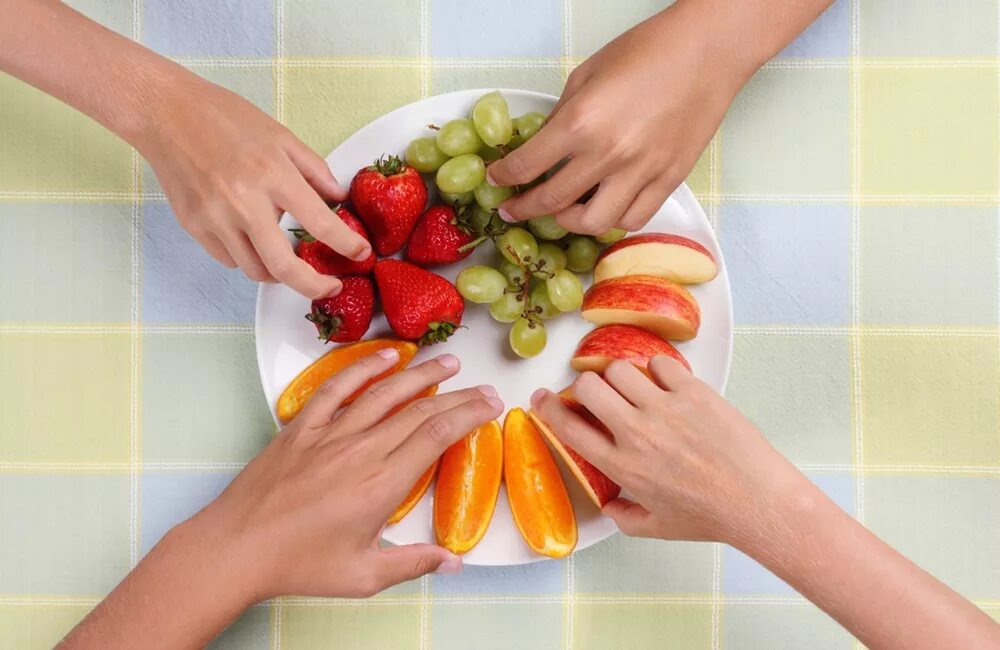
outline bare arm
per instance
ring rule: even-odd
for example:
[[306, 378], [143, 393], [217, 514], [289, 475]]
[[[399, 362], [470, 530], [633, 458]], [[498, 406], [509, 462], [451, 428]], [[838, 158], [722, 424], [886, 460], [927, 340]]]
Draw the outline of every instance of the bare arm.
[[603, 508], [626, 534], [666, 539], [705, 540], [729, 543], [765, 565], [873, 649], [1000, 648], [1000, 626], [979, 609], [884, 543], [830, 500], [767, 442], [763, 435], [734, 408], [672, 358], [658, 357], [650, 363], [651, 379], [626, 362], [614, 361], [602, 377], [584, 372], [571, 388], [573, 397], [605, 424], [614, 437], [610, 440], [572, 412], [560, 397], [540, 390], [533, 399], [534, 410], [551, 425], [556, 434], [621, 485], [636, 501], [617, 499]]
[[229, 268], [240, 267], [248, 277], [260, 281], [281, 281], [311, 298], [338, 293], [340, 280], [319, 274], [296, 256], [276, 224], [278, 215], [289, 210], [309, 232], [349, 258], [364, 259], [371, 253], [370, 245], [330, 212], [323, 200], [340, 201], [347, 197], [322, 159], [280, 124], [239, 96], [201, 78], [186, 69], [105, 28], [56, 0], [0, 0], [0, 68], [83, 112], [133, 145], [152, 165], [182, 226], [218, 261]]

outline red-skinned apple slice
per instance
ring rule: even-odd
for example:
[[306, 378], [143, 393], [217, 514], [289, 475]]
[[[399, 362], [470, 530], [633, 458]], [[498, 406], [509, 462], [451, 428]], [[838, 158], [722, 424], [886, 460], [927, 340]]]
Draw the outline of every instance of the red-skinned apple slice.
[[[621, 491], [621, 487], [558, 438], [544, 420], [543, 421], [532, 409], [528, 415], [570, 469], [591, 500], [600, 508], [610, 501], [618, 497]], [[558, 394], [565, 406], [583, 419], [604, 435], [611, 438], [612, 434], [597, 418], [575, 400], [568, 387]]]
[[675, 347], [658, 336], [635, 326], [614, 324], [596, 328], [587, 334], [580, 342], [570, 363], [573, 369], [579, 372], [592, 371], [601, 374], [612, 361], [619, 359], [629, 361], [645, 373], [650, 359], [658, 355], [666, 355], [675, 358], [690, 371], [690, 364]]
[[685, 340], [694, 338], [700, 325], [700, 309], [696, 300], [685, 288], [674, 282], [650, 275], [637, 275], [610, 279], [597, 283], [586, 292], [581, 308], [581, 315], [584, 319], [599, 325], [618, 324], [634, 325], [666, 339]]
[[683, 236], [663, 233], [645, 233], [628, 237], [617, 242], [601, 253], [594, 270], [594, 282], [632, 275], [652, 275], [683, 284], [694, 284], [708, 281], [714, 278], [719, 270], [711, 253], [699, 243]]

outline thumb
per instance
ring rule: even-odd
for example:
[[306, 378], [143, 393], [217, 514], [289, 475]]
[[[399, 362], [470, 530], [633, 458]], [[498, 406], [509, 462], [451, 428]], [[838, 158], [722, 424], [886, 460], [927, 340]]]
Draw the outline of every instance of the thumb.
[[642, 506], [637, 503], [625, 498], [617, 498], [607, 503], [602, 509], [602, 513], [614, 520], [620, 530], [628, 536], [637, 537], [655, 537], [654, 529], [655, 525], [652, 514]]
[[444, 574], [455, 574], [462, 570], [462, 559], [445, 548], [431, 544], [411, 544], [378, 550], [377, 571], [382, 589], [407, 581], [415, 579], [432, 572]]

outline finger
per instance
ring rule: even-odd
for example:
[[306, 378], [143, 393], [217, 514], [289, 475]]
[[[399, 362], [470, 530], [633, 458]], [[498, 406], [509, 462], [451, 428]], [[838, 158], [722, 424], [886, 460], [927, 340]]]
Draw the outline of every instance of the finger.
[[616, 450], [614, 442], [580, 416], [570, 410], [559, 396], [545, 389], [540, 389], [531, 397], [532, 413], [545, 422], [556, 437], [568, 445], [594, 465], [613, 478], [613, 461]]
[[285, 145], [285, 151], [291, 161], [302, 174], [304, 178], [323, 199], [332, 202], [339, 202], [346, 201], [349, 193], [337, 181], [325, 160], [309, 147], [292, 135]]
[[342, 282], [336, 277], [321, 274], [296, 255], [290, 243], [275, 222], [264, 220], [252, 225], [249, 232], [250, 239], [271, 276], [304, 296], [314, 299], [335, 295], [342, 289]]
[[564, 126], [565, 120], [551, 119], [529, 140], [511, 153], [489, 165], [486, 173], [488, 182], [497, 186], [511, 186], [530, 183], [554, 166], [571, 152], [571, 136]]
[[656, 214], [676, 188], [676, 184], [670, 185], [660, 181], [655, 181], [650, 183], [640, 191], [618, 220], [617, 226], [628, 231], [633, 232], [640, 230]]
[[392, 409], [417, 395], [431, 386], [438, 384], [458, 373], [460, 366], [458, 358], [450, 354], [445, 354], [392, 375], [370, 386], [339, 416], [338, 421], [344, 429], [354, 434], [365, 431], [381, 421]]
[[225, 244], [229, 253], [243, 272], [248, 278], [257, 282], [268, 283], [274, 283], [275, 279], [271, 275], [252, 244], [245, 234], [241, 232], [232, 232], [225, 240]]
[[673, 358], [665, 355], [659, 355], [650, 360], [648, 368], [653, 379], [663, 390], [674, 391], [678, 390], [686, 384], [694, 380], [693, 375], [680, 362]]
[[375, 567], [377, 588], [380, 591], [400, 583], [416, 579], [432, 572], [443, 574], [458, 574], [462, 569], [462, 558], [441, 547], [431, 544], [413, 544], [387, 548], [376, 551]]
[[397, 413], [386, 419], [370, 432], [372, 437], [379, 439], [389, 452], [397, 448], [410, 434], [430, 417], [451, 409], [471, 400], [497, 397], [497, 392], [490, 386], [479, 386], [416, 400]]
[[312, 236], [326, 244], [339, 253], [351, 259], [360, 260], [367, 259], [371, 252], [371, 246], [365, 238], [354, 231], [332, 211], [300, 174], [294, 173], [277, 193], [275, 197], [281, 207], [291, 213], [296, 219]]
[[208, 231], [202, 230], [195, 232], [191, 232], [191, 236], [205, 249], [207, 253], [226, 268], [233, 269], [238, 266], [233, 258], [220, 239]]
[[635, 412], [635, 408], [602, 378], [593, 372], [588, 371], [581, 374], [573, 384], [572, 391], [577, 402], [584, 407], [613, 432], [618, 433], [619, 425]]
[[400, 354], [395, 348], [385, 348], [363, 358], [348, 366], [323, 383], [306, 405], [297, 419], [310, 428], [321, 428], [330, 423], [337, 410], [347, 398], [371, 380], [396, 364]]
[[626, 535], [634, 537], [656, 537], [656, 523], [652, 514], [642, 506], [628, 499], [618, 498], [607, 503], [602, 509], [602, 513], [614, 520], [619, 529]]
[[663, 391], [646, 375], [630, 362], [623, 360], [615, 360], [604, 370], [603, 379], [622, 396], [637, 407], [642, 408], [656, 404], [664, 395]]
[[431, 465], [448, 447], [479, 426], [496, 418], [503, 412], [504, 403], [497, 397], [484, 398], [465, 402], [453, 408], [430, 417], [412, 432], [389, 456], [389, 462], [395, 463], [399, 470], [412, 472], [413, 468], [425, 468]]
[[639, 179], [639, 173], [627, 175], [615, 175], [601, 180], [600, 185], [595, 195], [585, 204], [574, 204], [563, 210], [571, 215], [564, 220], [560, 220], [560, 214], [555, 215], [557, 222], [561, 225], [572, 219], [573, 225], [572, 232], [597, 235], [605, 232], [616, 225], [633, 202], [644, 185]]
[[549, 113], [548, 120], [551, 121], [562, 108], [573, 98], [583, 85], [586, 80], [586, 76], [582, 65], [574, 69], [567, 78], [564, 88], [556, 104]]
[[520, 221], [546, 214], [557, 213], [567, 208], [600, 181], [605, 171], [602, 160], [597, 157], [573, 158], [550, 178], [537, 186], [502, 203], [499, 209], [500, 215], [506, 221]]

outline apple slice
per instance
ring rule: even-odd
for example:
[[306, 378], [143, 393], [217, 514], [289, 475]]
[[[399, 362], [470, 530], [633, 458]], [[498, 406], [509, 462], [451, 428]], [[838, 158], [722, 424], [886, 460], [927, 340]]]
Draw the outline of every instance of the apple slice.
[[683, 284], [694, 284], [709, 281], [717, 275], [718, 268], [713, 256], [706, 248], [697, 242], [683, 236], [663, 233], [645, 233], [622, 239], [605, 250], [599, 257], [594, 270], [594, 282], [631, 275], [652, 275]]
[[673, 345], [659, 337], [635, 326], [613, 324], [597, 328], [588, 333], [580, 342], [570, 362], [573, 369], [579, 372], [592, 371], [601, 374], [613, 360], [620, 359], [629, 361], [645, 373], [651, 358], [658, 355], [666, 355], [675, 358], [689, 370], [690, 366], [686, 359]]
[[666, 339], [683, 340], [694, 338], [700, 325], [700, 311], [697, 301], [684, 287], [671, 281], [651, 275], [634, 275], [605, 280], [594, 285], [585, 294], [581, 309], [581, 315], [584, 319], [599, 325], [616, 324], [634, 325]]
[[[590, 499], [600, 508], [610, 501], [618, 497], [621, 491], [621, 487], [557, 437], [548, 425], [532, 410], [527, 414], [567, 465]], [[610, 438], [612, 435], [600, 421], [574, 399], [567, 388], [558, 394], [566, 407], [582, 418], [603, 434]]]

